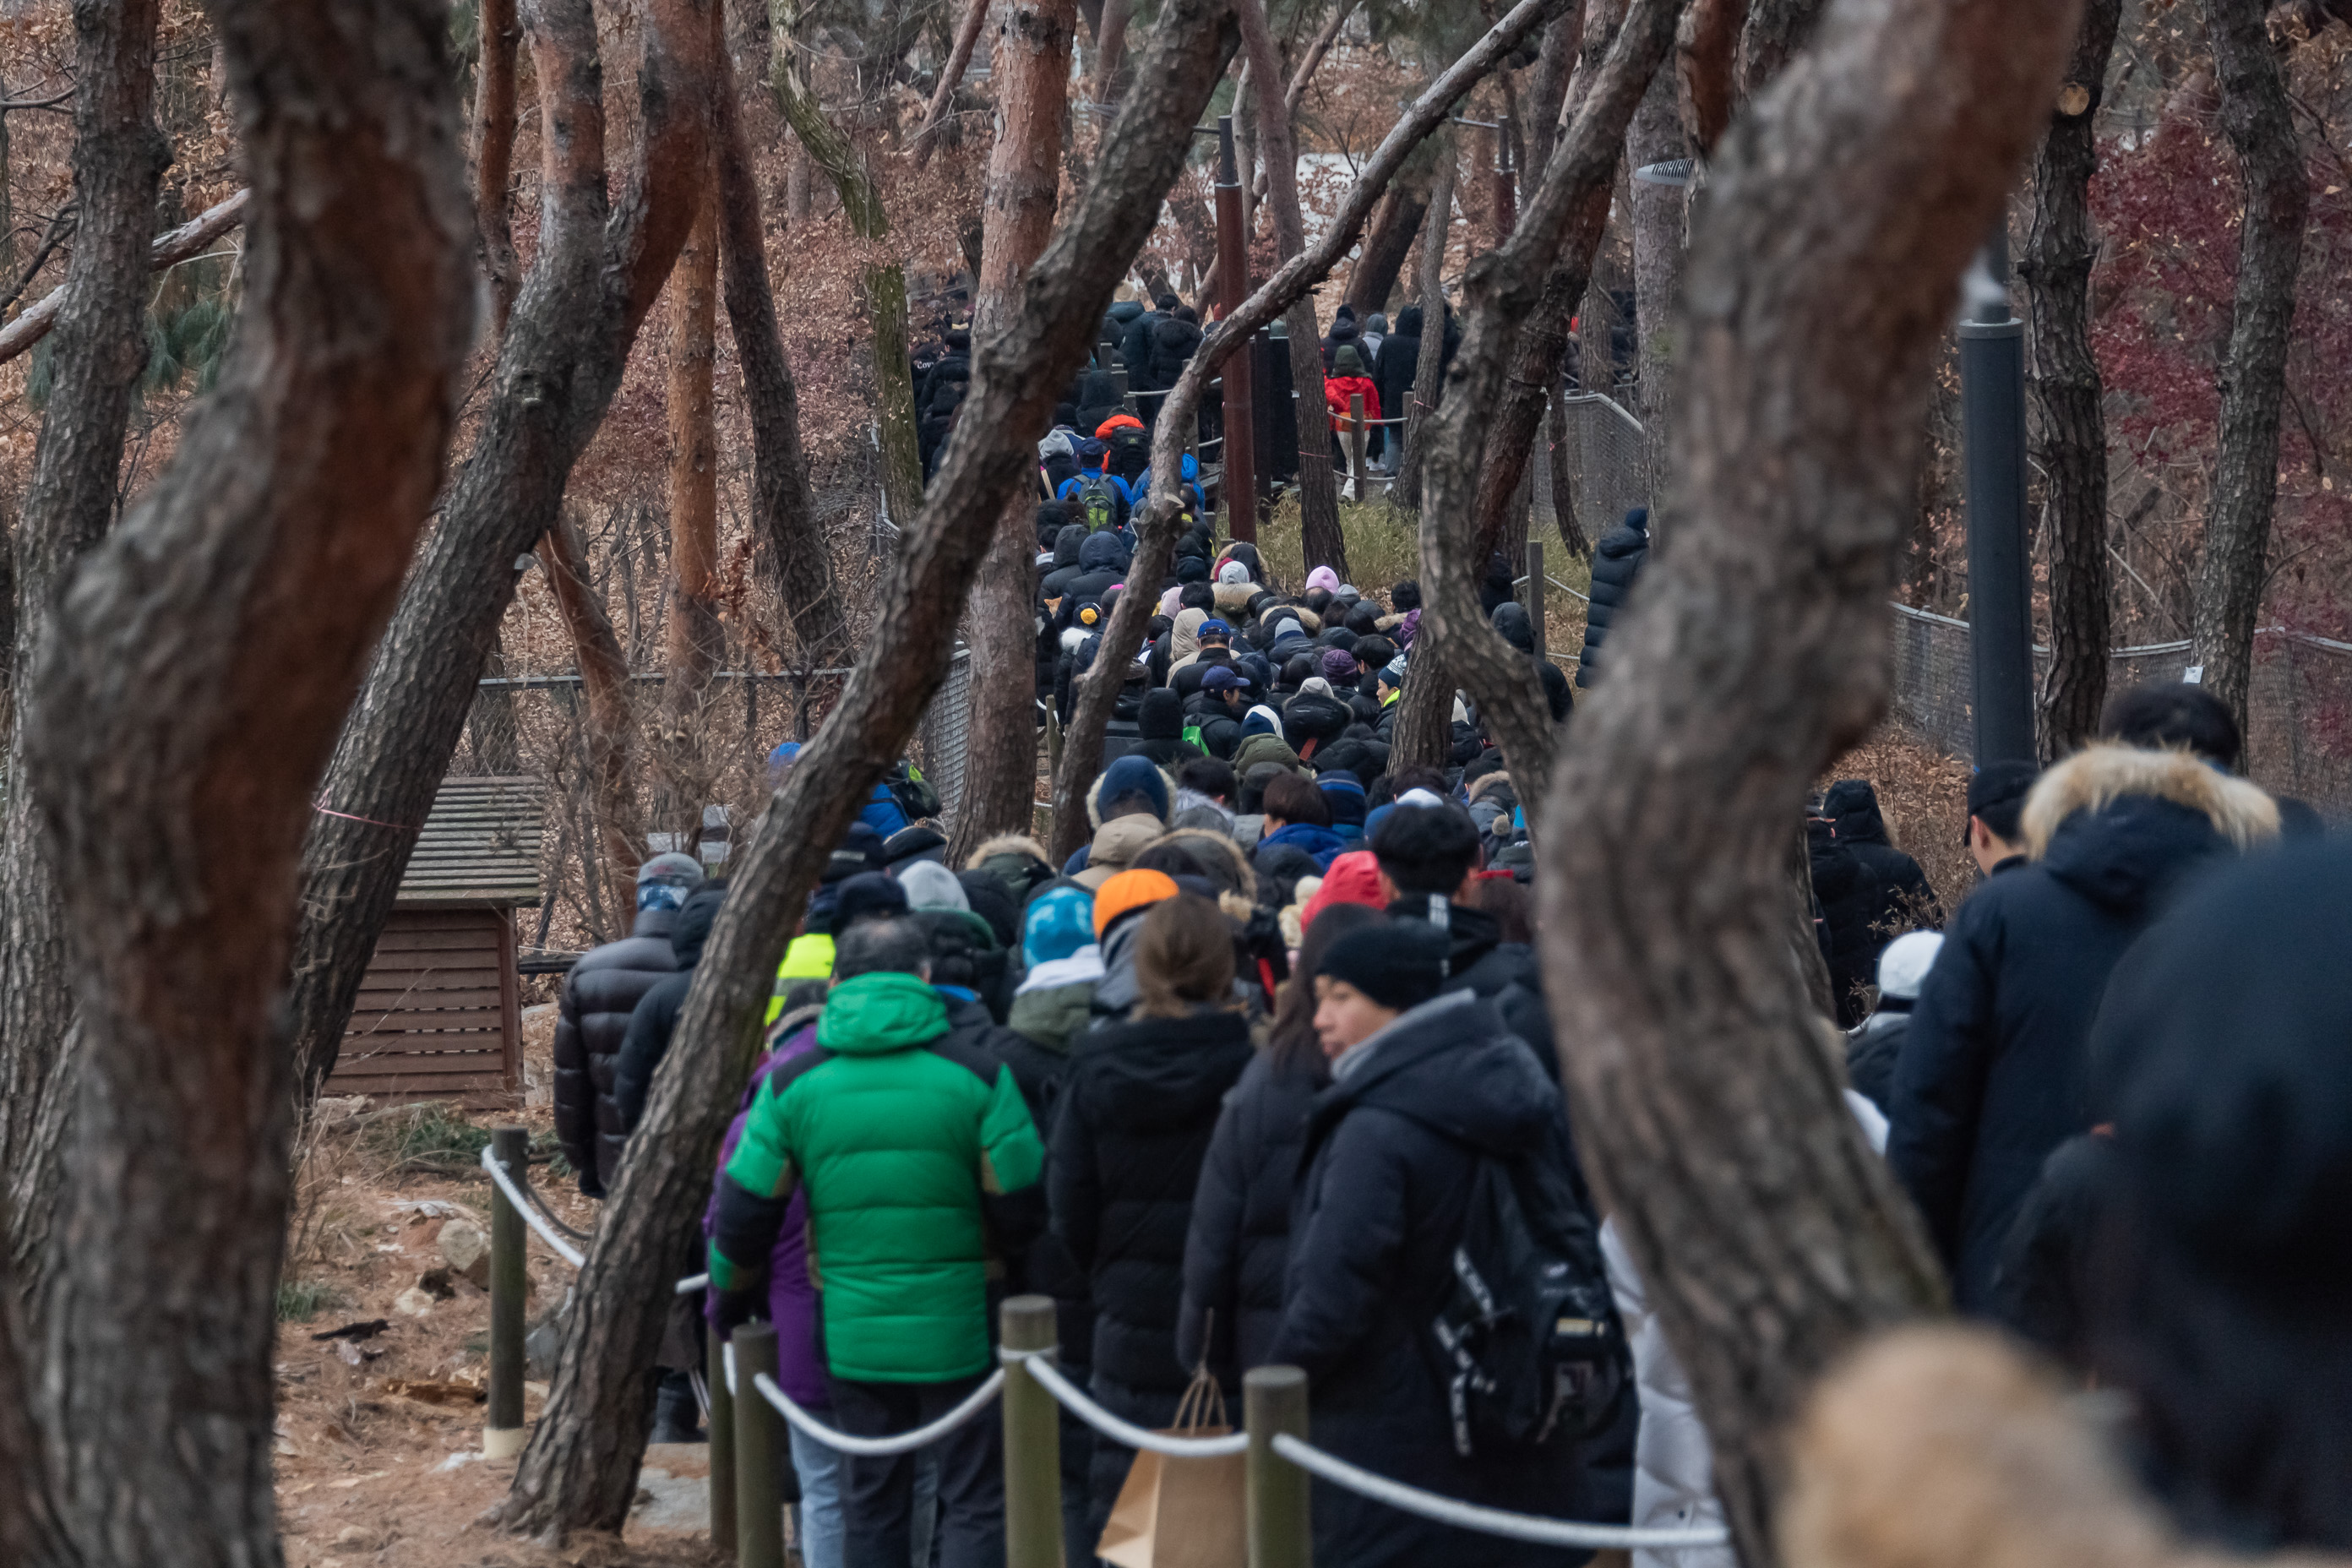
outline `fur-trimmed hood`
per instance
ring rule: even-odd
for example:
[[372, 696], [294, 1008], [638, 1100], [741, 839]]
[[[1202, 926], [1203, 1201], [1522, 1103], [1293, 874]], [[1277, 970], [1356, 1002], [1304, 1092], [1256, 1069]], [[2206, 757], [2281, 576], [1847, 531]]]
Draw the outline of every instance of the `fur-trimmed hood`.
[[965, 869], [978, 869], [989, 860], [1000, 855], [1013, 855], [1033, 859], [1044, 865], [1052, 864], [1045, 850], [1034, 837], [1018, 834], [1006, 834], [989, 838], [974, 848], [965, 862]]
[[[1099, 773], [1088, 788], [1086, 802], [1090, 827], [1097, 829], [1102, 826], [1099, 795], [1108, 770]], [[1164, 768], [1158, 770], [1166, 785], [1166, 798], [1172, 803], [1178, 786], [1172, 775]]]
[[2021, 818], [2028, 853], [2034, 860], [2045, 859], [2060, 826], [2079, 811], [2102, 811], [2119, 799], [2135, 795], [2161, 800], [2201, 813], [2217, 831], [2242, 851], [2277, 837], [2280, 816], [2276, 805], [2259, 786], [2222, 773], [2184, 751], [2143, 749], [2104, 743], [2091, 746], [2047, 771], [2032, 789]]
[[1516, 793], [1507, 771], [1498, 769], [1482, 775], [1466, 786], [1467, 802], [1475, 803], [1490, 793], [1498, 789], [1511, 791], [1516, 799]]
[[[1246, 854], [1231, 837], [1202, 828], [1175, 828], [1158, 841], [1177, 844], [1202, 866], [1203, 873], [1219, 885], [1221, 894], [1237, 894], [1241, 900], [1239, 918], [1245, 919], [1255, 903], [1258, 881]], [[1227, 868], [1221, 871], [1206, 863], [1209, 857], [1214, 857]], [[1235, 912], [1230, 906], [1225, 912]]]

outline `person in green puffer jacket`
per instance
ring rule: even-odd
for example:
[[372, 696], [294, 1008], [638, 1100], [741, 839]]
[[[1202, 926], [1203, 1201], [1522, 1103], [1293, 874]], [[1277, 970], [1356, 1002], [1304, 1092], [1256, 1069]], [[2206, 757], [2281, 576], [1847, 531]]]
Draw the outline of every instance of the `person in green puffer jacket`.
[[[860, 924], [837, 939], [835, 980], [817, 1026], [816, 1047], [771, 1076], [751, 1106], [740, 1140], [720, 1175], [709, 1267], [722, 1334], [765, 1304], [765, 1268], [794, 1190], [806, 1194], [809, 1268], [820, 1292], [820, 1317], [835, 1423], [850, 1434], [884, 1436], [929, 1423], [961, 1403], [993, 1365], [988, 1319], [988, 1285], [1003, 1255], [1018, 1255], [1042, 1226], [1043, 1147], [1011, 1069], [992, 1058], [950, 1042], [947, 1006], [929, 981], [929, 943], [909, 921]], [[937, 1442], [940, 1568], [1000, 1568], [1004, 1558], [1000, 1422], [983, 1415]], [[910, 1554], [914, 1458], [845, 1456], [842, 1494], [848, 1563], [905, 1563]]]

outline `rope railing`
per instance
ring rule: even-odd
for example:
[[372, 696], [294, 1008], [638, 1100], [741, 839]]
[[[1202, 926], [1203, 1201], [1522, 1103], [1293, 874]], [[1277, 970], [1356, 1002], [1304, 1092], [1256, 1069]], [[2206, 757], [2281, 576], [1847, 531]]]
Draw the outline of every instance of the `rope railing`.
[[537, 1210], [512, 1179], [497, 1157], [493, 1146], [485, 1146], [480, 1156], [483, 1167], [520, 1215], [558, 1256], [576, 1269], [584, 1265], [584, 1253], [566, 1241]]
[[1246, 1433], [1210, 1438], [1187, 1438], [1171, 1436], [1137, 1426], [1108, 1412], [1070, 1383], [1051, 1359], [1055, 1351], [1000, 1350], [1000, 1358], [1008, 1364], [1018, 1363], [1058, 1401], [1090, 1426], [1127, 1447], [1175, 1458], [1218, 1458], [1242, 1453], [1249, 1446]]
[[[971, 1420], [999, 1394], [1006, 1379], [1003, 1369], [991, 1373], [962, 1403], [929, 1424], [905, 1433], [885, 1436], [857, 1436], [828, 1427], [791, 1399], [766, 1371], [754, 1373], [751, 1384], [767, 1404], [792, 1425], [828, 1448], [859, 1457], [889, 1457], [911, 1452], [929, 1445]], [[733, 1344], [725, 1346], [724, 1363], [727, 1386], [730, 1394], [740, 1394]]]
[[1481, 1533], [1544, 1545], [1599, 1549], [1650, 1550], [1723, 1545], [1730, 1539], [1723, 1527], [1675, 1530], [1652, 1530], [1595, 1524], [1514, 1512], [1463, 1501], [1411, 1487], [1339, 1459], [1287, 1433], [1276, 1433], [1270, 1441], [1276, 1454], [1334, 1486], [1433, 1521]]

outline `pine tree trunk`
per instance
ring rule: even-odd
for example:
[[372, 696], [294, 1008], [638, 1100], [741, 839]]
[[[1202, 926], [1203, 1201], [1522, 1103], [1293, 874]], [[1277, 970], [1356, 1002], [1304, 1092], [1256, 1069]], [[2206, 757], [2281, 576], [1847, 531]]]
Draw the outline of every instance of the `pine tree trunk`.
[[[1534, 661], [1502, 639], [1481, 610], [1477, 586], [1487, 562], [1475, 510], [1479, 482], [1491, 459], [1490, 440], [1528, 321], [1539, 313], [1551, 271], [1569, 237], [1610, 187], [1629, 123], [1670, 52], [1682, 0], [1634, 0], [1583, 93], [1568, 134], [1549, 161], [1540, 184], [1507, 244], [1474, 263], [1465, 279], [1465, 331], [1442, 404], [1429, 418], [1420, 556], [1423, 608], [1410, 668], [1419, 666], [1426, 651], [1469, 692], [1524, 801], [1543, 801], [1557, 732]], [[1531, 812], [1528, 824], [1540, 840], [1541, 827]]]
[[[1349, 576], [1345, 540], [1339, 524], [1337, 479], [1333, 463], [1320, 350], [1320, 331], [1312, 299], [1303, 296], [1286, 311], [1285, 320], [1300, 451], [1298, 461], [1302, 561], [1307, 569], [1328, 564], [1344, 580]], [[1268, 89], [1255, 94], [1258, 129], [1278, 257], [1285, 262], [1306, 251], [1305, 228], [1297, 193], [1296, 141], [1286, 105]], [[1253, 76], [1265, 88], [1284, 79], [1263, 0], [1235, 0], [1234, 8]]]
[[0, 1170], [6, 1173], [10, 1253], [19, 1289], [34, 1297], [53, 1260], [46, 1246], [54, 1216], [59, 1164], [74, 1102], [77, 1051], [70, 942], [41, 783], [27, 776], [27, 735], [40, 718], [41, 647], [56, 604], [77, 561], [103, 537], [113, 516], [131, 397], [148, 358], [144, 321], [157, 190], [171, 151], [154, 123], [156, 0], [127, 0], [123, 5], [77, 6], [74, 190], [79, 214], [56, 328], [52, 389], [15, 540], [14, 677], [17, 693], [0, 816], [0, 875], [5, 876], [5, 924], [0, 924]]
[[1827, 0], [1753, 0], [1739, 42], [1737, 63], [1738, 94], [1744, 100], [1753, 98], [1780, 75], [1809, 43], [1827, 4]]
[[[1653, 475], [1665, 477], [1673, 388], [1680, 356], [1675, 338], [1679, 324], [1687, 224], [1687, 188], [1636, 180], [1631, 183], [1633, 204], [1631, 221], [1635, 292], [1636, 367], [1646, 446]], [[1660, 72], [1629, 129], [1626, 148], [1629, 173], [1637, 173], [1643, 166], [1687, 156], [1672, 74]]]
[[478, 16], [479, 46], [474, 118], [474, 163], [472, 182], [478, 233], [478, 263], [489, 293], [488, 335], [494, 340], [503, 334], [520, 284], [520, 268], [512, 237], [509, 194], [517, 127], [516, 56], [520, 36], [514, 0], [480, 0]]
[[[974, 668], [984, 676], [971, 682], [964, 792], [957, 810], [950, 862], [960, 866], [977, 846], [994, 835], [1032, 830], [1036, 793], [1038, 722], [1034, 677], [1037, 635], [1036, 486], [1016, 486], [998, 517], [973, 589], [969, 620]], [[992, 54], [992, 79], [998, 90], [998, 126], [984, 196], [985, 231], [973, 315], [973, 335], [1002, 331], [1020, 316], [1022, 282], [1046, 244], [1053, 228], [1076, 20], [1075, 0], [1009, 0]], [[1123, 12], [1122, 0], [1107, 0], [1105, 59], [1109, 61], [1114, 16]]]
[[1402, 411], [1382, 410], [1385, 416], [1405, 418], [1402, 432], [1403, 449], [1391, 492], [1391, 506], [1419, 510], [1423, 502], [1423, 481], [1428, 418], [1442, 396], [1443, 342], [1448, 316], [1443, 281], [1444, 264], [1457, 180], [1456, 152], [1450, 135], [1432, 140], [1438, 142], [1438, 167], [1422, 236], [1416, 271], [1417, 300], [1423, 314], [1420, 344], [1408, 408]]
[[719, 239], [725, 301], [743, 381], [743, 395], [753, 442], [753, 522], [764, 566], [777, 584], [786, 625], [802, 664], [819, 668], [847, 656], [848, 626], [835, 578], [832, 552], [816, 518], [801, 426], [797, 385], [782, 339], [769, 276], [760, 196], [730, 65], [728, 79], [717, 95]]
[[770, 803], [743, 851], [637, 1131], [578, 1279], [574, 1319], [553, 1374], [547, 1405], [498, 1513], [509, 1528], [553, 1540], [574, 1529], [619, 1530], [634, 1500], [652, 1394], [643, 1373], [658, 1348], [675, 1277], [707, 1197], [719, 1141], [757, 1048], [760, 1023], [779, 961], [824, 862], [875, 781], [898, 758], [949, 668], [953, 635], [995, 520], [1030, 474], [1057, 394], [1087, 356], [1113, 289], [1143, 243], [1190, 147], [1192, 129], [1232, 50], [1229, 13], [1214, 0], [1165, 0], [1129, 96], [1096, 160], [1096, 176], [1030, 273], [1019, 315], [1000, 332], [976, 338], [967, 408], [948, 442], [938, 480], [891, 565], [880, 596], [893, 637], [866, 642], [837, 706]]
[[[1436, 173], [1434, 163], [1424, 158], [1417, 159], [1401, 173], [1377, 212], [1349, 276], [1345, 300], [1361, 318], [1384, 310], [1428, 212]], [[1392, 411], [1382, 409], [1383, 416], [1394, 417]]]
[[[473, 324], [472, 237], [444, 6], [430, 0], [256, 0], [215, 10], [253, 195], [244, 312], [218, 385], [194, 415], [169, 468], [77, 573], [37, 679], [26, 753], [55, 842], [73, 936], [70, 968], [86, 1047], [47, 1318], [50, 1374], [41, 1394], [65, 1528], [81, 1565], [230, 1567], [279, 1561], [273, 1474], [275, 1300], [287, 1222], [293, 1081], [281, 1004], [312, 792], [394, 600], [439, 481]], [[130, 756], [173, 759], [170, 766], [123, 766]]]
[[2092, 345], [2090, 285], [2098, 247], [2090, 215], [2088, 183], [2096, 167], [2095, 121], [2119, 21], [2121, 0], [2088, 0], [2059, 103], [2041, 147], [2034, 173], [2035, 216], [2020, 271], [2029, 287], [2035, 394], [2043, 444], [2039, 461], [2046, 481], [2052, 667], [2042, 694], [2041, 735], [2045, 763], [2064, 757], [2092, 739], [2106, 693], [2110, 634], [2106, 449], [2102, 380]]
[[1864, 1332], [1938, 1306], [1944, 1295], [1922, 1226], [1842, 1104], [1841, 1052], [1791, 952], [1791, 834], [1806, 792], [1830, 760], [1867, 733], [1886, 705], [1887, 591], [1908, 517], [1933, 365], [1962, 267], [1997, 216], [2044, 121], [2076, 23], [2075, 7], [2029, 0], [1924, 0], [1898, 7], [1839, 7], [1816, 47], [1738, 119], [1720, 145], [1691, 259], [1676, 489], [1665, 510], [1675, 548], [1652, 561], [1636, 610], [1610, 632], [1617, 675], [1593, 690], [1557, 770], [1540, 844], [1543, 954], [1579, 1146], [1690, 1379], [1742, 1562], [1776, 1568], [1775, 1503], [1786, 1474], [1781, 1441], [1815, 1377]]
[[667, 365], [667, 484], [671, 562], [659, 752], [662, 786], [656, 796], [656, 825], [660, 829], [695, 837], [714, 781], [702, 745], [705, 702], [725, 644], [719, 613], [714, 376], [718, 268], [715, 181], [703, 174], [696, 219], [672, 274]]
[[2192, 661], [2203, 665], [2205, 685], [2229, 707], [2244, 732], [2255, 630], [2266, 576], [2269, 538], [2276, 488], [2281, 408], [2309, 190], [2295, 130], [2260, 0], [2205, 0], [2207, 25], [2221, 96], [2222, 128], [2238, 157], [2244, 200], [2231, 329], [2223, 369], [2219, 444], [2192, 616]]
[[1550, 408], [1546, 431], [1546, 451], [1557, 527], [1563, 545], [1571, 556], [1590, 564], [1593, 549], [1578, 515], [1575, 495], [1575, 471], [1570, 457], [1570, 440], [1563, 388], [1556, 384], [1551, 390]]
[[693, 223], [696, 184], [710, 163], [708, 100], [714, 73], [712, 28], [696, 0], [652, 0], [638, 35], [639, 146], [610, 239], [597, 36], [588, 0], [541, 0], [530, 15], [530, 44], [542, 117], [542, 216], [537, 251], [499, 353], [492, 395], [465, 467], [453, 482], [318, 792], [323, 806], [304, 851], [304, 892], [290, 998], [300, 1084], [312, 1095], [332, 1068], [358, 984], [467, 714], [486, 655], [514, 590], [514, 563], [556, 523], [569, 471], [605, 415], [640, 325], [657, 297]]

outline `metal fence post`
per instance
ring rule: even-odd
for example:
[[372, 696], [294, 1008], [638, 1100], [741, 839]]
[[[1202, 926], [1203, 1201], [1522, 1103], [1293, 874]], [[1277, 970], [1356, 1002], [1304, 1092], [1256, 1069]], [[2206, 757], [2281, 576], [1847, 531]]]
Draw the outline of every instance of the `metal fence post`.
[[1249, 1444], [1246, 1453], [1246, 1520], [1248, 1568], [1312, 1568], [1308, 1474], [1274, 1453], [1271, 1444], [1276, 1433], [1286, 1433], [1303, 1440], [1307, 1436], [1308, 1399], [1307, 1376], [1299, 1368], [1268, 1365], [1249, 1371], [1244, 1377], [1244, 1417]]
[[1349, 427], [1348, 444], [1354, 488], [1353, 498], [1360, 502], [1367, 499], [1366, 489], [1367, 433], [1365, 403], [1360, 392], [1349, 395]]
[[755, 1376], [763, 1373], [772, 1378], [778, 1370], [777, 1334], [772, 1324], [758, 1322], [740, 1326], [732, 1332], [736, 1374], [734, 1459], [737, 1510], [736, 1558], [739, 1568], [784, 1568], [781, 1504], [779, 1493], [777, 1444], [789, 1441], [781, 1417], [754, 1386]]
[[[527, 1286], [525, 1218], [497, 1184], [492, 1183], [489, 1388], [482, 1443], [485, 1458], [509, 1458], [520, 1452], [528, 1436], [523, 1415], [525, 1311]], [[492, 1131], [492, 1154], [519, 1187], [528, 1180], [529, 1132], [520, 1125], [501, 1125]]]
[[705, 1333], [706, 1352], [705, 1379], [708, 1390], [709, 1537], [713, 1550], [731, 1554], [737, 1548], [736, 1404], [726, 1384], [725, 1340], [714, 1331]]
[[1546, 617], [1548, 580], [1545, 570], [1545, 546], [1541, 541], [1530, 540], [1526, 546], [1526, 568], [1528, 584], [1528, 608], [1533, 637], [1533, 652], [1538, 664], [1542, 663], [1548, 657]]
[[[1024, 1362], [1008, 1362], [1002, 1393], [1006, 1568], [1060, 1568], [1063, 1552], [1058, 1407], [1051, 1394], [1030, 1375]], [[1009, 1351], [1044, 1352], [1056, 1347], [1055, 1307], [1050, 1298], [1032, 1295], [1009, 1299], [1001, 1307], [1002, 1344]]]

